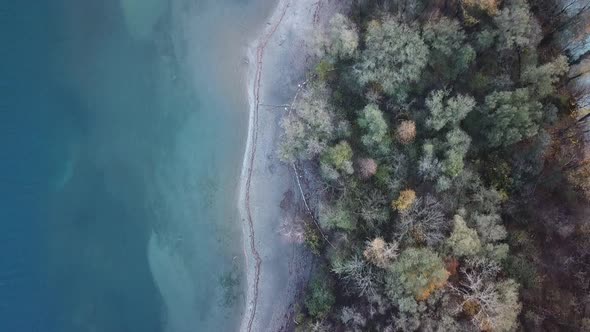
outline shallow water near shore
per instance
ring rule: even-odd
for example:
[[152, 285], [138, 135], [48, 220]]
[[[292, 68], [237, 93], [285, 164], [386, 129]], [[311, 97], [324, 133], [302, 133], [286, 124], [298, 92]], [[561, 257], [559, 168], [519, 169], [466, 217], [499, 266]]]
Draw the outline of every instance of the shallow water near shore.
[[264, 24], [274, 0], [107, 0], [103, 1], [45, 0], [37, 2], [17, 1], [5, 9], [2, 33], [10, 43], [2, 65], [3, 86], [9, 87], [2, 101], [2, 140], [4, 147], [2, 238], [0, 242], [0, 329], [8, 331], [172, 331], [235, 331], [244, 307], [242, 226], [236, 210], [237, 189], [248, 126], [248, 109], [245, 85], [245, 47]]

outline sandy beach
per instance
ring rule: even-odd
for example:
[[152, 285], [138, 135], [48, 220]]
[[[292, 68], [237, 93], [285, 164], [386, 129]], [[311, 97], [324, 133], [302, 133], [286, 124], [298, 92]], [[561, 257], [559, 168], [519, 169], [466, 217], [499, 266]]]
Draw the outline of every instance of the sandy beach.
[[300, 0], [296, 1], [282, 0], [277, 5], [258, 38], [251, 45], [248, 51], [249, 65], [247, 85], [250, 106], [249, 131], [241, 178], [239, 205], [244, 234], [244, 253], [246, 258], [247, 278], [246, 306], [241, 325], [240, 331], [274, 331], [289, 330], [292, 323], [293, 306], [298, 294], [302, 290], [309, 275], [312, 259], [310, 253], [300, 244], [289, 243], [279, 233], [281, 223], [295, 219], [300, 199], [290, 166], [278, 161], [276, 150], [280, 137], [280, 121], [298, 88], [305, 79], [305, 73], [313, 62], [310, 52], [311, 39], [316, 31], [335, 13], [336, 1]]

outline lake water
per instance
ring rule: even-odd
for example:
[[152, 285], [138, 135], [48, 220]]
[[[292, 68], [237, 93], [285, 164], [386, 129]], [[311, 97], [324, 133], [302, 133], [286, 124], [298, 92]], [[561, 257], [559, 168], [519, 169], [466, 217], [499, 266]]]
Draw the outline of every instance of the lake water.
[[235, 330], [244, 306], [242, 230], [236, 207], [237, 188], [247, 129], [244, 47], [263, 24], [275, 0], [24, 0], [8, 2], [0, 11], [1, 34], [5, 43], [0, 53], [1, 111], [0, 141], [2, 145], [0, 231], [0, 331], [80, 332], [219, 331]]

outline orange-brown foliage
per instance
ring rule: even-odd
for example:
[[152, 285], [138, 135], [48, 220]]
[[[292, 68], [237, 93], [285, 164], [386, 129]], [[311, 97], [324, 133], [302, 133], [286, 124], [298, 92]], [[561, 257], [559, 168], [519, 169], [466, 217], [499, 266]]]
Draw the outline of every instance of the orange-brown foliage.
[[448, 272], [449, 272], [449, 276], [453, 276], [457, 275], [459, 265], [459, 261], [455, 258], [453, 257], [451, 257], [445, 260], [445, 267]]
[[414, 141], [414, 140], [416, 136], [416, 126], [414, 121], [406, 120], [407, 121], [402, 121], [402, 122], [398, 127], [396, 133], [397, 138], [400, 143], [404, 144], [408, 144]]
[[[429, 284], [422, 290], [421, 291], [416, 298], [417, 301], [423, 301], [429, 298], [430, 296], [434, 291], [443, 287], [446, 285], [446, 279], [447, 281], [446, 277], [445, 280], [437, 283], [433, 282]], [[446, 272], [447, 276], [450, 275], [448, 274], [450, 273]]]

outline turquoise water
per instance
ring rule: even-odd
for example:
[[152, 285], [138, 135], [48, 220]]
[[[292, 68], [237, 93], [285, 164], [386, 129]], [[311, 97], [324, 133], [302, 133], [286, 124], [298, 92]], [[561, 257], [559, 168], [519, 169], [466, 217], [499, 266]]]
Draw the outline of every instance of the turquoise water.
[[247, 129], [247, 109], [244, 82], [244, 49], [254, 30], [261, 28], [274, 0], [102, 0], [24, 0], [11, 3], [0, 11], [3, 40], [7, 41], [1, 55], [2, 165], [0, 263], [0, 331], [128, 331], [234, 331], [244, 306], [241, 224], [236, 211], [237, 187]]

